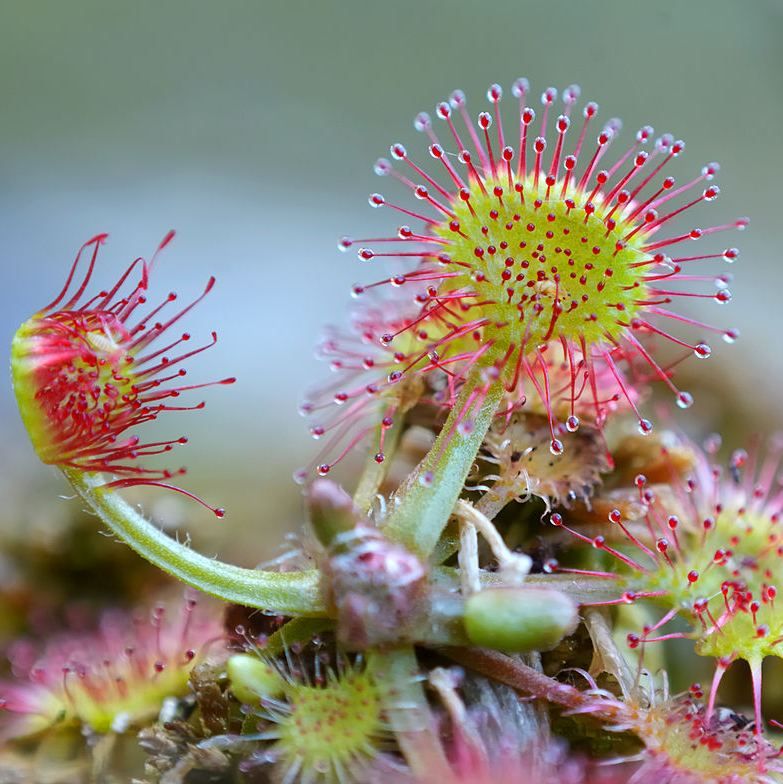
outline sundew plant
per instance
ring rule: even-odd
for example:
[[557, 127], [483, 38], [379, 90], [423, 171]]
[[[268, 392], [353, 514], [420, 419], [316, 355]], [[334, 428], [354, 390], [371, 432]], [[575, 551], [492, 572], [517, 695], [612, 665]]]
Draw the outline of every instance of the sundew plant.
[[[681, 363], [709, 359], [713, 340], [734, 343], [739, 333], [724, 321], [736, 233], [747, 228], [748, 218], [720, 215], [717, 163], [688, 164], [683, 141], [645, 126], [630, 134], [573, 86], [537, 92], [521, 77], [506, 91], [495, 83], [475, 106], [460, 89], [413, 120], [419, 138], [394, 143], [374, 165], [385, 186], [368, 203], [387, 214], [388, 230], [376, 238], [345, 236], [338, 243], [366, 272], [351, 291], [355, 301], [343, 326], [329, 327], [318, 348], [332, 375], [307, 393], [301, 408], [317, 446], [296, 475], [308, 514], [301, 538], [272, 568], [243, 569], [201, 554], [159, 529], [122, 496], [128, 488], [165, 487], [223, 515], [185, 486], [184, 469], [159, 467], [186, 439], [149, 440], [142, 425], [204, 406], [196, 391], [236, 380], [190, 381], [186, 365], [217, 342], [181, 331], [188, 314], [213, 288], [214, 278], [190, 301], [154, 293], [155, 270], [174, 234], [167, 235], [151, 259], [134, 259], [109, 290], [97, 290], [92, 279], [107, 235], [96, 235], [80, 249], [56, 298], [18, 328], [10, 365], [19, 412], [40, 459], [61, 469], [84, 506], [119, 540], [189, 588], [185, 604], [172, 613], [158, 603], [134, 616], [113, 613], [91, 630], [12, 647], [12, 673], [0, 686], [0, 734], [11, 751], [0, 763], [21, 780], [70, 733], [86, 763], [48, 781], [122, 781], [113, 754], [121, 744], [140, 756], [135, 782], [397, 782], [726, 783], [783, 781], [775, 715], [765, 715], [764, 661], [783, 657], [781, 439], [724, 447], [716, 434], [699, 444], [680, 431], [695, 398], [677, 380]], [[332, 481], [332, 469], [352, 452], [363, 456], [348, 491]], [[713, 301], [715, 315], [705, 324], [688, 308], [693, 297]]]

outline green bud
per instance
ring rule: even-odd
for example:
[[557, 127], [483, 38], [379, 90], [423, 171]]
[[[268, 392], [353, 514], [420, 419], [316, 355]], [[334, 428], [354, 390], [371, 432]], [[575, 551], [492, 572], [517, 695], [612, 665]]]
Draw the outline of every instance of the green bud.
[[539, 588], [509, 587], [486, 589], [470, 596], [465, 603], [464, 623], [467, 636], [473, 645], [511, 652], [525, 652], [551, 649], [575, 629], [578, 621], [577, 606], [568, 596], [556, 590]]
[[257, 656], [245, 654], [237, 654], [230, 657], [227, 664], [227, 672], [233, 693], [239, 701], [245, 704], [258, 704], [262, 698], [271, 698], [278, 697], [284, 694], [286, 687], [285, 679], [275, 667]]
[[353, 530], [358, 523], [362, 522], [363, 518], [361, 514], [355, 506], [351, 497], [340, 486], [326, 479], [318, 479], [312, 483], [309, 489], [307, 498], [310, 520], [316, 536], [324, 547], [330, 547], [341, 534], [345, 534]]

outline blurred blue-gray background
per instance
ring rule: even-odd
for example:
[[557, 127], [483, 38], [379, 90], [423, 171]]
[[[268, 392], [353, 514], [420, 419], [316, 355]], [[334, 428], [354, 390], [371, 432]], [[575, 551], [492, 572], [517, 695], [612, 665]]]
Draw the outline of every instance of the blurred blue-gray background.
[[[584, 96], [600, 102], [603, 116], [620, 115], [628, 138], [644, 122], [687, 139], [688, 149], [674, 173], [682, 183], [708, 160], [720, 160], [722, 197], [697, 220], [718, 222], [748, 213], [754, 222], [746, 234], [715, 242], [742, 246], [732, 304], [724, 309], [712, 304], [689, 312], [741, 328], [743, 340], [734, 347], [718, 346], [710, 362], [685, 365], [689, 388], [701, 387], [696, 406], [685, 416], [731, 422], [738, 434], [773, 429], [781, 423], [778, 390], [783, 383], [780, 130], [783, 125], [783, 6], [778, 0], [661, 2], [473, 2], [450, 0], [237, 2], [5, 0], [0, 7], [0, 225], [1, 247], [0, 333], [7, 342], [20, 322], [54, 295], [79, 244], [101, 230], [112, 234], [101, 258], [100, 280], [109, 281], [136, 255], [150, 255], [170, 227], [179, 232], [157, 267], [156, 291], [195, 295], [212, 272], [219, 285], [188, 322], [195, 336], [218, 328], [221, 343], [190, 366], [192, 379], [238, 375], [240, 384], [207, 392], [208, 411], [164, 423], [163, 433], [193, 436], [179, 457], [192, 468], [188, 486], [232, 512], [221, 524], [189, 506], [183, 512], [199, 546], [252, 564], [300, 520], [300, 493], [289, 477], [314, 451], [296, 407], [303, 389], [325, 374], [311, 352], [322, 323], [344, 319], [350, 283], [378, 274], [335, 248], [340, 234], [369, 235], [395, 225], [390, 215], [367, 208], [366, 195], [379, 187], [370, 166], [396, 140], [418, 146], [411, 118], [461, 86], [477, 108], [488, 85], [526, 75], [536, 90], [579, 82]], [[0, 480], [11, 511], [32, 486], [45, 498], [65, 490], [53, 472], [39, 465], [26, 441], [7, 381], [0, 390]]]

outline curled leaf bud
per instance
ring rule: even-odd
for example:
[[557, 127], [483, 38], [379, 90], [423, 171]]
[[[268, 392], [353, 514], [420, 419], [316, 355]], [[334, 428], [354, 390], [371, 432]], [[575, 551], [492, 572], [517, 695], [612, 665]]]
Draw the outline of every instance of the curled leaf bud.
[[351, 650], [398, 642], [408, 638], [422, 613], [426, 612], [429, 589], [425, 567], [416, 556], [403, 547], [388, 540], [376, 529], [367, 524], [360, 524], [334, 540], [331, 555], [324, 569], [332, 599], [337, 611], [339, 640]]
[[525, 652], [551, 649], [564, 637], [573, 632], [578, 622], [577, 605], [566, 595], [556, 590], [535, 588], [516, 587], [487, 589], [474, 594], [466, 601], [464, 621], [467, 636], [473, 645], [512, 652]]
[[310, 486], [307, 498], [311, 524], [317, 538], [323, 546], [330, 547], [338, 536], [351, 531], [356, 525], [362, 521], [362, 516], [354, 504], [350, 496], [336, 483], [323, 479], [318, 479]]

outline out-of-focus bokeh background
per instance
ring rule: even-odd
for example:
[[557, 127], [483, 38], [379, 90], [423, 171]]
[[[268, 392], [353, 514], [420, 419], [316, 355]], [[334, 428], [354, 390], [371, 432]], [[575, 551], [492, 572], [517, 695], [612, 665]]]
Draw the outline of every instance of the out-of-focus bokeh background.
[[[628, 139], [644, 122], [687, 139], [688, 148], [673, 172], [682, 183], [707, 161], [720, 160], [722, 197], [696, 219], [714, 223], [748, 213], [754, 221], [746, 234], [716, 239], [714, 246], [742, 245], [731, 305], [692, 307], [690, 313], [742, 329], [742, 341], [731, 348], [714, 341], [715, 355], [708, 363], [688, 362], [682, 373], [698, 404], [676, 421], [727, 423], [737, 438], [781, 423], [778, 388], [783, 385], [780, 130], [783, 125], [783, 5], [778, 0], [635, 3], [624, 0], [523, 2], [519, 0], [398, 0], [394, 3], [275, 1], [205, 3], [5, 0], [0, 11], [0, 227], [2, 263], [0, 334], [7, 343], [19, 323], [54, 296], [80, 243], [102, 230], [112, 233], [101, 259], [99, 279], [108, 282], [136, 255], [150, 254], [170, 227], [179, 231], [157, 266], [156, 291], [195, 295], [212, 272], [219, 285], [188, 321], [194, 336], [218, 328], [221, 343], [190, 366], [193, 380], [237, 374], [238, 385], [206, 391], [207, 411], [164, 420], [160, 432], [192, 437], [178, 457], [192, 469], [186, 486], [230, 510], [221, 523], [198, 507], [147, 491], [138, 496], [158, 519], [192, 532], [197, 547], [248, 565], [275, 554], [282, 532], [299, 525], [302, 501], [290, 473], [312, 456], [314, 447], [296, 410], [302, 391], [327, 373], [311, 352], [322, 323], [344, 319], [351, 282], [381, 275], [335, 247], [341, 233], [369, 236], [395, 225], [392, 215], [367, 208], [366, 194], [380, 188], [371, 165], [397, 139], [424, 152], [410, 120], [462, 86], [474, 111], [484, 107], [486, 86], [526, 75], [536, 90], [579, 82], [585, 97], [600, 102], [603, 118], [620, 115]], [[21, 527], [23, 536], [51, 537], [50, 520], [65, 486], [54, 471], [38, 464], [26, 440], [8, 382], [0, 385], [0, 485], [3, 525]]]

